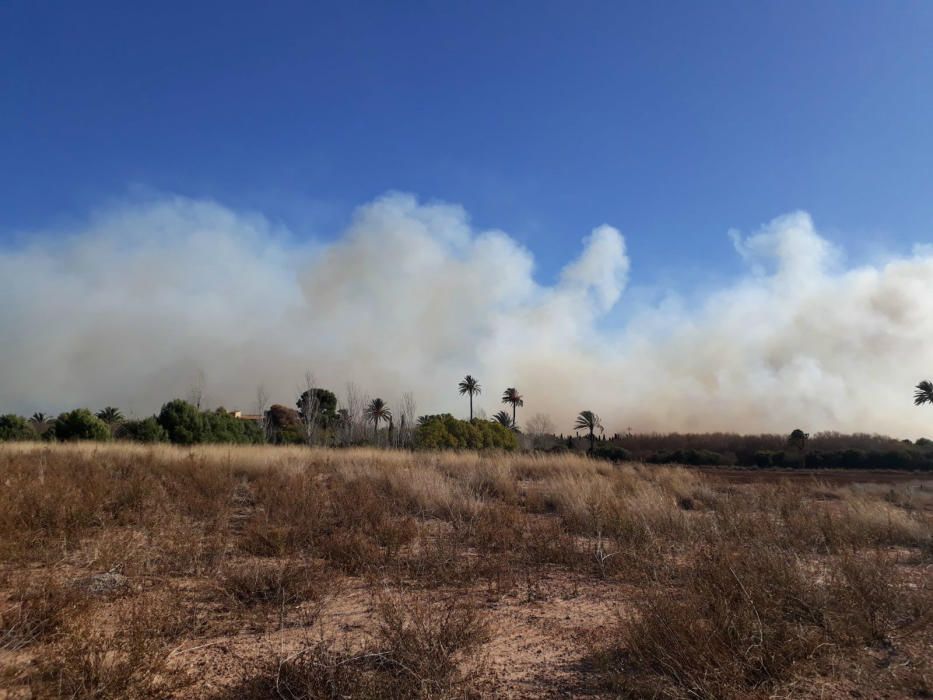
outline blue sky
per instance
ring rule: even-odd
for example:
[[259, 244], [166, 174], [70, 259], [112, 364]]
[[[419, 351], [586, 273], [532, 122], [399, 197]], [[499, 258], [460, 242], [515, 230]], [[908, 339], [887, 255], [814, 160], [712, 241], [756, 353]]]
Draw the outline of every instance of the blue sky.
[[579, 239], [598, 223], [609, 222], [626, 234], [636, 284], [685, 286], [735, 274], [740, 264], [725, 233], [730, 227], [746, 231], [795, 208], [810, 211], [820, 229], [856, 257], [884, 248], [902, 249], [930, 239], [933, 218], [933, 2], [576, 3], [564, 2], [452, 3], [161, 2], [144, 4], [7, 1], [0, 8], [0, 239], [45, 227], [65, 227], [135, 187], [215, 199], [231, 207], [257, 210], [304, 236], [335, 235], [355, 207], [390, 189], [463, 204], [478, 226], [503, 228], [535, 252], [539, 277], [547, 282], [579, 248]]

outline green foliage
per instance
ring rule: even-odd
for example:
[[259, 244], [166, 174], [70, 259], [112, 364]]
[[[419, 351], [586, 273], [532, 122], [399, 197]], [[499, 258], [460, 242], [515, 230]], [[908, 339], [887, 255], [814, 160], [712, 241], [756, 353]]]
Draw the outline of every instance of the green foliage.
[[107, 424], [112, 426], [120, 423], [124, 421], [124, 417], [121, 411], [117, 408], [110, 406], [103, 409], [96, 414], [97, 417]]
[[139, 420], [129, 420], [122, 423], [117, 433], [118, 438], [130, 441], [144, 443], [155, 443], [168, 441], [168, 434], [154, 416]]
[[0, 441], [20, 441], [33, 440], [37, 439], [38, 434], [32, 424], [25, 419], [14, 414], [0, 415]]
[[262, 428], [256, 422], [238, 419], [221, 407], [214, 411], [199, 412], [195, 406], [181, 399], [176, 399], [163, 406], [157, 419], [158, 424], [164, 429], [170, 441], [176, 444], [189, 445], [203, 443], [223, 443], [244, 444], [259, 443], [263, 441]]
[[86, 409], [81, 408], [61, 414], [56, 420], [54, 428], [57, 439], [61, 441], [87, 440], [106, 441], [111, 439], [111, 432], [109, 426]]
[[158, 423], [166, 432], [170, 441], [175, 444], [190, 445], [205, 442], [206, 431], [203, 417], [196, 407], [188, 402], [181, 399], [175, 399], [163, 405], [157, 419]]
[[378, 426], [380, 421], [390, 422], [392, 419], [392, 414], [386, 403], [380, 398], [375, 398], [370, 403], [365, 410], [364, 413], [368, 420], [374, 424], [374, 430], [378, 431]]
[[469, 402], [470, 420], [473, 421], [473, 397], [482, 393], [481, 385], [475, 378], [468, 374], [458, 383], [458, 391], [461, 396], [465, 394], [469, 395]]
[[216, 411], [203, 413], [203, 418], [205, 429], [203, 437], [203, 442], [243, 444], [258, 444], [263, 442], [262, 430], [258, 423], [251, 420], [241, 420], [219, 407]]
[[514, 450], [517, 446], [517, 440], [513, 432], [497, 422], [475, 420], [471, 422], [457, 419], [448, 413], [421, 417], [415, 435], [415, 443], [417, 447], [428, 449], [487, 449], [492, 448]]
[[320, 388], [313, 388], [302, 393], [296, 403], [300, 416], [303, 420], [305, 416], [309, 412], [316, 417], [315, 421], [320, 427], [327, 428], [333, 425], [337, 418], [337, 399], [335, 394], [328, 390]]

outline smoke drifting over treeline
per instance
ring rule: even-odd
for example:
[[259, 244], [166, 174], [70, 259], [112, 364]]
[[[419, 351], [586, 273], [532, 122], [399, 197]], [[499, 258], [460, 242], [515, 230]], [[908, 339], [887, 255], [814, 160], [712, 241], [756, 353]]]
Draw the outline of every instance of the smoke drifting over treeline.
[[534, 281], [532, 254], [502, 231], [475, 231], [460, 206], [420, 203], [410, 195], [390, 194], [360, 208], [346, 231], [332, 243], [296, 246], [291, 236], [256, 215], [244, 215], [212, 202], [168, 198], [110, 208], [68, 235], [29, 233], [25, 244], [0, 249], [0, 338], [0, 412], [56, 411], [77, 406], [117, 405], [138, 416], [155, 411], [167, 399], [186, 395], [203, 372], [208, 403], [251, 410], [259, 383], [276, 402], [292, 403], [307, 370], [339, 396], [348, 380], [391, 403], [407, 391], [415, 392], [419, 412], [467, 412], [455, 384], [467, 372], [480, 378], [485, 392], [476, 402], [492, 414], [503, 388], [516, 385], [526, 397], [525, 413], [549, 413], [559, 430], [569, 431], [573, 414], [583, 409], [597, 410], [610, 430], [714, 430], [787, 432], [798, 425], [813, 430], [875, 431], [914, 437], [932, 432], [933, 413], [911, 405], [911, 385], [933, 373], [933, 249], [918, 246], [912, 254], [861, 267], [845, 268], [841, 253], [817, 233], [809, 216], [801, 211], [776, 219], [734, 245], [747, 264], [746, 275], [700, 300], [633, 311], [624, 327], [607, 331], [600, 320], [624, 299], [629, 264], [623, 235], [607, 224], [591, 231], [551, 287]]

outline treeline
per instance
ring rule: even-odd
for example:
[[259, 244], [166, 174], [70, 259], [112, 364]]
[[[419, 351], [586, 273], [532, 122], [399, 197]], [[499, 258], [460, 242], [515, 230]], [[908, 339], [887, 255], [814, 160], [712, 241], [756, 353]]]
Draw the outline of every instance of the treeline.
[[204, 411], [192, 402], [177, 398], [163, 405], [155, 416], [127, 420], [117, 408], [107, 407], [95, 413], [81, 407], [52, 418], [39, 413], [28, 418], [10, 414], [0, 416], [0, 441], [32, 441], [119, 440], [143, 443], [204, 444], [303, 444], [341, 447], [355, 445], [424, 449], [489, 449], [584, 452], [614, 462], [633, 461], [656, 464], [804, 469], [888, 469], [933, 471], [933, 441], [923, 438], [911, 442], [873, 434], [818, 433], [812, 436], [797, 428], [789, 435], [770, 434], [744, 435], [733, 433], [652, 433], [603, 435], [600, 419], [590, 411], [580, 412], [572, 436], [555, 435], [549, 419], [538, 414], [528, 421], [525, 433], [515, 425], [514, 417], [503, 414], [490, 421], [479, 418], [460, 420], [449, 414], [415, 416], [415, 401], [407, 394], [393, 410], [380, 398], [369, 400], [350, 391], [343, 408], [332, 391], [308, 386], [292, 407], [276, 403], [249, 417], [220, 408]]
[[614, 461], [637, 461], [658, 464], [683, 464], [699, 466], [729, 466], [804, 469], [888, 469], [933, 471], [933, 441], [923, 438], [913, 441], [872, 434], [844, 434], [836, 432], [817, 433], [811, 437], [798, 429], [788, 436], [774, 434], [746, 435], [727, 433], [687, 434], [634, 434], [618, 435], [598, 441], [594, 450], [595, 456]]
[[142, 443], [170, 443], [180, 445], [213, 444], [303, 444], [341, 447], [355, 445], [436, 449], [497, 449], [512, 450], [518, 447], [517, 433], [497, 422], [474, 419], [469, 421], [457, 419], [448, 414], [422, 416], [416, 420], [411, 417], [414, 407], [412, 402], [401, 412], [399, 424], [381, 399], [373, 399], [357, 417], [347, 409], [338, 409], [336, 395], [325, 389], [313, 388], [303, 392], [296, 403], [296, 409], [276, 403], [261, 414], [246, 416], [220, 408], [205, 411], [182, 399], [175, 399], [163, 405], [158, 414], [143, 419], [126, 419], [118, 409], [109, 407], [95, 413], [83, 408], [63, 413], [53, 419], [38, 413], [28, 419], [14, 414], [0, 415], [0, 441], [122, 441]]
[[144, 443], [170, 442], [185, 445], [209, 443], [256, 444], [264, 442], [262, 428], [257, 422], [240, 420], [223, 408], [204, 412], [184, 400], [177, 399], [165, 404], [157, 415], [141, 419], [126, 419], [115, 409], [110, 408], [95, 414], [84, 408], [65, 412], [54, 418], [46, 418], [40, 415], [29, 419], [11, 414], [0, 416], [0, 441], [42, 440], [47, 441], [101, 441], [120, 440]]

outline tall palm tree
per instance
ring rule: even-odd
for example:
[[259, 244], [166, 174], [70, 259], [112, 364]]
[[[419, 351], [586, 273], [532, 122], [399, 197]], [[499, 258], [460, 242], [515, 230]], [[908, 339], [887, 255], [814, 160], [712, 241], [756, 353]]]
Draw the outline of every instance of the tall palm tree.
[[514, 425], [513, 419], [509, 415], [507, 411], [501, 410], [493, 416], [492, 421], [498, 423], [503, 426], [507, 428], [512, 429]]
[[574, 428], [576, 430], [588, 430], [588, 436], [590, 444], [589, 453], [592, 454], [594, 450], [595, 436], [595, 431], [604, 432], [604, 428], [598, 415], [591, 411], [585, 410], [578, 414]]
[[111, 406], [107, 406], [96, 414], [97, 418], [98, 418], [112, 427], [117, 424], [121, 423], [124, 419], [124, 417], [119, 409]]
[[933, 382], [927, 380], [923, 380], [917, 384], [915, 388], [914, 401], [915, 405], [919, 406], [928, 403], [933, 404]]
[[370, 403], [365, 410], [365, 414], [368, 420], [374, 423], [374, 437], [378, 436], [378, 426], [380, 422], [384, 420], [388, 422], [391, 418], [391, 411], [385, 402], [380, 398], [375, 398]]
[[48, 416], [41, 412], [36, 412], [30, 417], [29, 421], [35, 426], [41, 426], [45, 424], [50, 420]]
[[468, 374], [459, 382], [458, 387], [460, 395], [468, 394], [470, 403], [470, 421], [473, 421], [473, 396], [481, 394], [481, 386], [475, 378]]
[[516, 408], [523, 405], [523, 397], [518, 392], [516, 388], [512, 387], [506, 389], [503, 394], [502, 399], [502, 404], [511, 404], [512, 408], [512, 426], [516, 426]]

